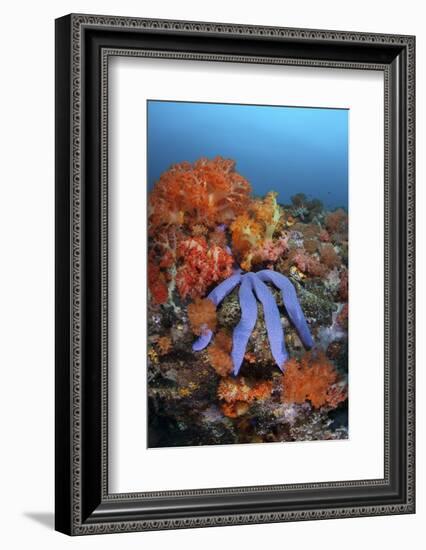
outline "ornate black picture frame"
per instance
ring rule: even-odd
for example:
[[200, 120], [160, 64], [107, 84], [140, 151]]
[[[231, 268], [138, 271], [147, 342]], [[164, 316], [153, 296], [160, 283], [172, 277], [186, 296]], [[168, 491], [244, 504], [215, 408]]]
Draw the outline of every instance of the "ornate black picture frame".
[[[75, 535], [319, 519], [415, 513], [414, 491], [414, 213], [415, 127], [415, 37], [407, 36], [131, 18], [72, 14], [56, 20], [56, 452], [56, 530]], [[107, 239], [107, 133], [108, 111], [107, 82], [108, 58], [115, 55], [183, 59], [309, 66], [383, 71], [385, 86], [384, 202], [385, 214], [385, 382], [384, 479], [375, 480], [153, 492], [147, 493], [113, 494], [108, 493], [107, 447], [108, 362]]]

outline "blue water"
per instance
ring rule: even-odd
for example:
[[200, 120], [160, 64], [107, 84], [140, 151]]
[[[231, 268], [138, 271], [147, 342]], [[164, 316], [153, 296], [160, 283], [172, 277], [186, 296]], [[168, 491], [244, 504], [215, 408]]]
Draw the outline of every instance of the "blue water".
[[236, 170], [249, 180], [255, 195], [262, 196], [271, 190], [279, 192], [278, 202], [288, 203], [292, 195], [303, 192], [310, 198], [319, 198], [329, 210], [340, 206], [348, 208], [348, 110], [312, 108], [159, 101], [149, 100], [148, 105], [148, 185], [150, 190], [163, 171], [167, 170], [171, 164], [184, 161], [192, 162], [203, 156], [211, 158], [218, 155], [236, 160]]

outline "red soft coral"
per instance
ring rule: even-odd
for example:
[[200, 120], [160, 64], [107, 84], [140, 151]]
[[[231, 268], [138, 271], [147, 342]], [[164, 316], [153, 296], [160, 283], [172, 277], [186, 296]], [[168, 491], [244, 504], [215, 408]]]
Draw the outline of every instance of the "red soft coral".
[[167, 301], [168, 295], [168, 290], [166, 281], [164, 273], [161, 272], [159, 265], [156, 264], [153, 257], [153, 254], [150, 254], [148, 261], [148, 269], [147, 273], [148, 277], [148, 287], [152, 298], [155, 304], [163, 304]]
[[228, 277], [232, 274], [232, 270], [233, 260], [232, 256], [228, 251], [217, 245], [209, 246], [205, 238], [201, 237], [192, 237], [181, 241], [178, 247], [177, 254], [180, 264], [177, 270], [176, 277], [176, 285], [180, 295], [183, 298], [190, 297], [194, 299], [204, 295], [208, 287], [213, 283]]
[[158, 304], [165, 304], [169, 297], [171, 299], [175, 284], [174, 276], [178, 244], [182, 237], [177, 228], [164, 228], [154, 235], [150, 237], [148, 259], [148, 286], [153, 301]]

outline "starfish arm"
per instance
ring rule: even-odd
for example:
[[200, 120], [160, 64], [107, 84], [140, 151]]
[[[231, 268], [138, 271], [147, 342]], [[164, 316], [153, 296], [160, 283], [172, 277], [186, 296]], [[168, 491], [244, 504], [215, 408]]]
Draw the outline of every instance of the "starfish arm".
[[283, 370], [284, 363], [288, 360], [288, 355], [285, 347], [284, 336], [284, 332], [281, 323], [280, 315], [277, 305], [273, 296], [268, 288], [256, 274], [249, 274], [256, 295], [263, 307], [266, 326], [272, 354], [278, 367]]
[[209, 329], [206, 330], [206, 331], [201, 334], [197, 340], [195, 340], [192, 346], [193, 351], [201, 351], [206, 347], [207, 347], [211, 340], [213, 335], [213, 332]]
[[234, 368], [232, 373], [236, 376], [239, 371], [244, 358], [247, 344], [251, 334], [255, 326], [257, 318], [257, 306], [256, 299], [253, 293], [252, 283], [249, 277], [244, 276], [239, 291], [239, 298], [241, 310], [241, 318], [233, 333], [233, 345], [231, 355]]
[[[222, 300], [238, 285], [241, 280], [241, 272], [238, 271], [214, 288], [207, 296], [214, 304], [217, 307]], [[200, 351], [207, 347], [212, 339], [213, 333], [211, 330], [207, 330], [193, 343], [192, 347], [193, 351]]]
[[281, 291], [284, 305], [289, 316], [299, 335], [302, 342], [306, 348], [313, 348], [314, 342], [311, 333], [297, 296], [295, 288], [288, 278], [280, 273], [270, 270], [262, 270], [256, 274], [262, 281], [271, 282]]
[[212, 290], [207, 296], [215, 305], [217, 307], [222, 300], [229, 294], [230, 294], [235, 287], [240, 283], [242, 275], [239, 271], [226, 279]]

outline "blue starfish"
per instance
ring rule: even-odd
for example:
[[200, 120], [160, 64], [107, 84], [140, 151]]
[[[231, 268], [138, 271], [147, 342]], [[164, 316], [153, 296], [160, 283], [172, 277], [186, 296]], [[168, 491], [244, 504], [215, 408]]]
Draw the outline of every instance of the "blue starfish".
[[[257, 305], [256, 298], [260, 301], [263, 307], [266, 327], [271, 350], [274, 359], [280, 370], [284, 371], [284, 364], [288, 359], [288, 355], [285, 345], [284, 334], [277, 305], [271, 292], [265, 282], [271, 283], [281, 291], [283, 302], [291, 321], [295, 327], [304, 346], [308, 348], [312, 347], [314, 343], [307, 323], [302, 310], [294, 287], [287, 277], [277, 272], [270, 270], [263, 270], [256, 273], [243, 273], [239, 270], [208, 293], [207, 297], [217, 307], [224, 298], [240, 283], [239, 298], [241, 310], [241, 318], [234, 330], [231, 356], [233, 364], [233, 374], [238, 375], [243, 361], [247, 344], [257, 320]], [[212, 330], [206, 330], [193, 344], [193, 351], [200, 351], [207, 347], [213, 336]]]

